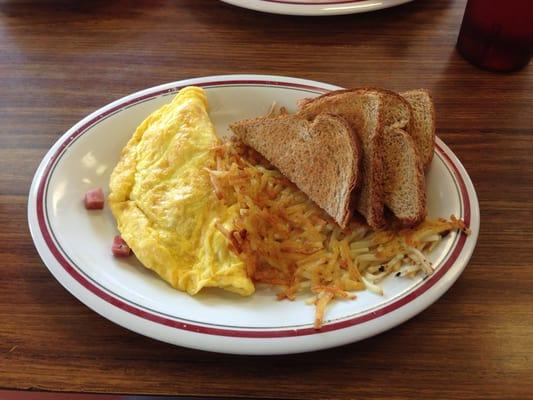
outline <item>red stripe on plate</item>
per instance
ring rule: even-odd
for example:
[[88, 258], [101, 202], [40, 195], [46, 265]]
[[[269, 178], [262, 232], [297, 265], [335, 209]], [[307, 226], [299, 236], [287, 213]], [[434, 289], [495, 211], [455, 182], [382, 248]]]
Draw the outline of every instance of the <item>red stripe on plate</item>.
[[[170, 89], [166, 89], [148, 93], [120, 103], [103, 113], [99, 114], [81, 126], [71, 135], [65, 139], [46, 166], [38, 186], [37, 201], [37, 209], [38, 223], [45, 242], [53, 256], [69, 275], [85, 288], [103, 300], [126, 312], [155, 323], [178, 329], [211, 335], [250, 338], [278, 338], [308, 335], [333, 331], [363, 323], [383, 316], [401, 307], [417, 298], [439, 281], [455, 262], [464, 247], [466, 236], [462, 234], [444, 264], [419, 287], [400, 299], [381, 308], [359, 316], [342, 321], [327, 324], [318, 330], [311, 327], [294, 329], [268, 330], [227, 329], [201, 325], [201, 322], [185, 323], [155, 314], [131, 305], [99, 288], [82, 275], [69, 263], [55, 244], [46, 223], [44, 205], [44, 197], [45, 189], [50, 177], [50, 171], [66, 147], [77, 137], [85, 133], [89, 127], [118, 110], [141, 101], [166, 93], [175, 92], [184, 86], [179, 86]], [[229, 81], [208, 81], [195, 84], [196, 86], [209, 87], [221, 85], [250, 85], [273, 86], [304, 89], [323, 92], [325, 89], [309, 85], [276, 81], [248, 80], [233, 80]], [[447, 160], [448, 168], [452, 171], [460, 189], [464, 212], [463, 218], [468, 227], [470, 221], [470, 201], [465, 183], [456, 165], [441, 147], [437, 144], [436, 150]]]

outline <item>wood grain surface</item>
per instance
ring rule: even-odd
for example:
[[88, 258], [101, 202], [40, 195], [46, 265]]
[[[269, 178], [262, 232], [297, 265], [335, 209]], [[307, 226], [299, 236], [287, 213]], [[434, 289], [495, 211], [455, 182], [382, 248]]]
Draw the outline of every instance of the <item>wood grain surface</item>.
[[[269, 15], [242, 9], [214, 0], [78, 0], [52, 1], [0, 0], [0, 388], [68, 391], [309, 399], [313, 398], [424, 399], [533, 399], [533, 72], [531, 66], [513, 74], [496, 74], [480, 70], [461, 59], [454, 48], [465, 4], [462, 0], [420, 0], [392, 9], [368, 14], [311, 18]], [[50, 146], [75, 122], [106, 103], [145, 87], [186, 78], [225, 73], [260, 73], [296, 76], [347, 86], [374, 85], [399, 90], [425, 86], [432, 91], [438, 114], [438, 134], [463, 162], [476, 187], [481, 209], [481, 234], [471, 262], [456, 284], [430, 308], [403, 325], [365, 341], [330, 350], [291, 356], [249, 357], [214, 354], [167, 345], [128, 331], [97, 315], [64, 290], [43, 265], [33, 245], [27, 225], [27, 194], [36, 167]]]

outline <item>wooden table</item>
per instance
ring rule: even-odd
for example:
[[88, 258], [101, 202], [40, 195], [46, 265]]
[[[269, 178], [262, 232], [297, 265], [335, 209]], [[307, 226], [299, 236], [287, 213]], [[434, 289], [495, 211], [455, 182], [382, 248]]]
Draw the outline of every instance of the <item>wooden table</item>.
[[[482, 71], [465, 62], [454, 49], [465, 0], [421, 0], [396, 8], [375, 13], [324, 18], [305, 18], [262, 14], [207, 0], [61, 1], [0, 1], [0, 312], [0, 388], [10, 389], [210, 396], [247, 396], [261, 398], [320, 398], [533, 399], [533, 93], [533, 68], [510, 74], [498, 74]], [[403, 325], [368, 340], [335, 349], [308, 354], [271, 357], [249, 357], [214, 354], [171, 346], [134, 334], [98, 316], [65, 291], [46, 269], [33, 246], [26, 220], [27, 193], [35, 170], [43, 155], [65, 130], [91, 111], [126, 94], [167, 81], [223, 73], [260, 73], [296, 76], [347, 86], [374, 85], [399, 90], [424, 86], [432, 91], [438, 112], [438, 134], [462, 160], [473, 181], [479, 197], [482, 219], [478, 245], [470, 264], [455, 285], [430, 308]]]

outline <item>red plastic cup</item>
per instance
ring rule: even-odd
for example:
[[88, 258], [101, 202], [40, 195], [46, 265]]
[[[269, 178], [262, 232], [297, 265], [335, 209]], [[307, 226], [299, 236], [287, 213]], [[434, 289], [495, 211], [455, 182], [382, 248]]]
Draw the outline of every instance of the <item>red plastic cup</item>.
[[478, 67], [494, 71], [500, 71], [504, 72], [517, 70], [526, 66], [531, 59], [533, 48], [533, 0], [468, 0], [457, 44], [458, 51], [469, 61]]

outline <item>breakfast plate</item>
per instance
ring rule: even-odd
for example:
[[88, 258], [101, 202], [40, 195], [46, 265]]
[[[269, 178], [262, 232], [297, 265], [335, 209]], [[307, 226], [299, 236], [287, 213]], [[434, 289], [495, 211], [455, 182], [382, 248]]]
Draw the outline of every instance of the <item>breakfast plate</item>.
[[270, 13], [291, 15], [314, 16], [321, 16], [363, 13], [396, 6], [412, 1], [413, 0], [383, 0], [379, 1], [371, 0], [221, 0], [229, 4], [258, 11]]
[[413, 279], [389, 277], [382, 282], [383, 297], [369, 291], [359, 292], [356, 301], [335, 301], [328, 309], [322, 329], [313, 328], [314, 307], [306, 304], [304, 297], [291, 301], [277, 301], [273, 289], [260, 286], [253, 296], [243, 297], [216, 289], [207, 289], [193, 297], [172, 288], [154, 274], [141, 266], [135, 258], [114, 258], [110, 252], [111, 242], [117, 233], [115, 221], [107, 205], [103, 210], [87, 212], [82, 203], [83, 194], [95, 186], [107, 190], [110, 173], [118, 160], [122, 149], [136, 128], [151, 112], [168, 103], [180, 88], [192, 85], [202, 87], [206, 92], [210, 109], [209, 113], [218, 134], [223, 137], [227, 134], [229, 122], [265, 114], [274, 102], [292, 112], [298, 100], [319, 95], [339, 87], [324, 83], [287, 77], [256, 75], [228, 75], [198, 78], [165, 84], [134, 93], [103, 107], [81, 120], [60, 137], [45, 156], [37, 170], [30, 189], [28, 205], [29, 226], [36, 247], [44, 263], [56, 279], [79, 300], [102, 316], [128, 329], [156, 339], [177, 345], [210, 351], [241, 354], [279, 354], [305, 352], [337, 346], [364, 339], [396, 326], [421, 312], [445, 293], [463, 271], [473, 252], [479, 232], [479, 208], [475, 190], [464, 168], [449, 148], [437, 137], [435, 156], [426, 176], [429, 218], [448, 217], [452, 214], [462, 219], [472, 232], [468, 236], [459, 232], [450, 232], [428, 256], [436, 271], [425, 279], [418, 277]]

